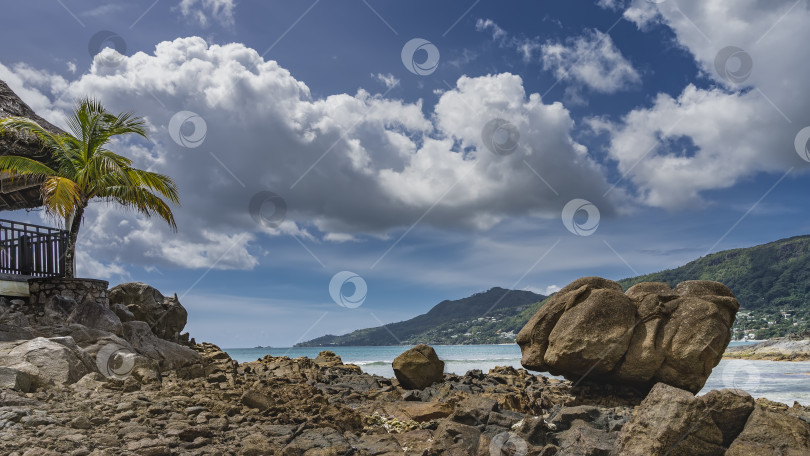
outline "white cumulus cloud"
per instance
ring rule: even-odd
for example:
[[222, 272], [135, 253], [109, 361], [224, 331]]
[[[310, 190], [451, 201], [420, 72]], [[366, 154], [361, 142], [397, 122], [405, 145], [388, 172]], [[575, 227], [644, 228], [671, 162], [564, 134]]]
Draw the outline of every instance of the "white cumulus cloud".
[[[102, 262], [125, 257], [128, 262], [200, 268], [251, 269], [266, 252], [257, 247], [259, 236], [292, 234], [316, 241], [347, 241], [362, 233], [380, 236], [421, 219], [423, 224], [456, 229], [486, 229], [509, 216], [557, 217], [567, 201], [578, 196], [595, 202], [606, 216], [614, 210], [612, 202], [602, 197], [607, 186], [600, 167], [589, 158], [586, 148], [570, 137], [574, 122], [561, 103], [545, 104], [538, 94], [525, 94], [521, 77], [507, 74], [460, 78], [452, 89], [442, 93], [432, 112], [425, 112], [421, 103], [389, 99], [363, 90], [314, 99], [307, 86], [274, 61], [263, 60], [256, 51], [241, 44], [209, 45], [202, 39], [194, 37], [159, 43], [152, 55], [141, 52], [124, 58], [117, 68], [95, 64], [76, 80], [50, 84], [54, 78], [9, 78], [9, 84], [24, 97], [34, 98], [53, 122], [62, 123], [56, 114], [66, 112], [76, 98], [89, 94], [98, 98], [112, 111], [130, 110], [148, 119], [152, 143], [124, 141], [114, 147], [135, 159], [139, 166], [173, 176], [181, 191], [182, 207], [175, 209], [180, 231], [175, 235], [159, 220], [148, 220], [99, 204], [91, 209], [81, 240], [88, 253]], [[173, 116], [184, 110], [203, 118], [206, 130], [199, 147], [185, 148], [173, 141], [168, 127]], [[249, 212], [249, 201], [260, 191], [273, 191], [287, 203], [286, 219], [279, 225], [259, 224]], [[493, 118], [512, 124], [518, 137], [511, 155], [496, 155], [485, 147], [493, 142], [481, 134]], [[197, 133], [189, 122], [181, 133], [190, 137]], [[0, 66], [0, 74], [14, 75], [15, 70]]]
[[620, 172], [636, 187], [638, 200], [649, 205], [674, 209], [705, 204], [704, 191], [731, 187], [762, 172], [778, 175], [793, 168], [800, 172], [808, 168], [795, 151], [794, 142], [797, 132], [807, 125], [810, 114], [810, 63], [805, 57], [810, 36], [810, 11], [787, 0], [770, 2], [748, 1], [730, 4], [721, 0], [709, 0], [698, 3], [669, 1], [655, 5], [662, 21], [673, 30], [679, 43], [692, 54], [703, 75], [715, 83], [716, 88], [699, 88], [689, 83], [677, 97], [659, 93], [650, 106], [635, 109], [618, 122], [606, 126], [599, 121], [592, 122], [597, 127], [609, 131], [611, 136], [610, 157], [617, 162]]

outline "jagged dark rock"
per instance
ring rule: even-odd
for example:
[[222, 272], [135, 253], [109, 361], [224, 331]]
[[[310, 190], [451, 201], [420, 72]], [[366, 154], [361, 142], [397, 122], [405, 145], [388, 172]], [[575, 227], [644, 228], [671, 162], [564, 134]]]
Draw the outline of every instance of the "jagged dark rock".
[[139, 282], [132, 282], [118, 285], [109, 290], [108, 297], [111, 306], [123, 305], [133, 316], [133, 320], [146, 322], [154, 334], [163, 339], [178, 343], [181, 332], [187, 323], [187, 311], [180, 303], [176, 295], [170, 297], [166, 297], [156, 289], [146, 284]]

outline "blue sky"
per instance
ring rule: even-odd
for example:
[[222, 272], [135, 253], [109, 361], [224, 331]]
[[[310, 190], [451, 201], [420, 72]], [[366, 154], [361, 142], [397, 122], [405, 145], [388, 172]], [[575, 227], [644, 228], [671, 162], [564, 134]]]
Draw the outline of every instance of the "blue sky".
[[[167, 294], [176, 292], [190, 312], [191, 335], [226, 347], [262, 345], [286, 346], [301, 340], [411, 318], [444, 299], [456, 299], [497, 286], [547, 293], [585, 274], [616, 279], [675, 267], [705, 254], [808, 233], [810, 226], [806, 205], [810, 159], [799, 144], [810, 121], [810, 63], [806, 60], [810, 11], [805, 1], [696, 2], [628, 0], [557, 2], [495, 2], [490, 0], [447, 2], [237, 2], [233, 0], [167, 0], [136, 2], [60, 0], [9, 4], [0, 22], [0, 77], [42, 116], [59, 125], [74, 99], [91, 94], [113, 111], [133, 110], [150, 122], [150, 142], [126, 138], [115, 146], [142, 166], [174, 176], [180, 186], [182, 207], [176, 209], [180, 231], [174, 235], [164, 224], [97, 203], [88, 212], [80, 239], [79, 274], [120, 282], [144, 280]], [[362, 305], [339, 306], [330, 295], [330, 279], [341, 271], [352, 271], [368, 285]], [[4, 218], [53, 223], [40, 212], [3, 214]], [[424, 49], [403, 58], [403, 47], [418, 38]], [[436, 50], [437, 65], [418, 71], [429, 52]], [[344, 284], [342, 294], [351, 298], [354, 285]], [[284, 213], [272, 201], [284, 201]]]

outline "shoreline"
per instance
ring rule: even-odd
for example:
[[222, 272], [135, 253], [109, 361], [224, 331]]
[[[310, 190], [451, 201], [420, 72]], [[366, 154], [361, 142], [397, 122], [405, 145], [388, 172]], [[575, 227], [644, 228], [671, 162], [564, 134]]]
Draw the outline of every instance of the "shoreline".
[[810, 339], [785, 337], [772, 339], [749, 345], [742, 345], [727, 348], [723, 355], [724, 358], [731, 359], [759, 360], [796, 362], [803, 361], [810, 361]]
[[805, 362], [810, 361], [810, 354], [793, 355], [781, 353], [775, 353], [773, 354], [736, 354], [730, 355], [724, 354], [722, 359], [735, 360], [765, 361], [778, 362]]
[[[803, 362], [810, 361], [810, 339], [803, 339], [776, 338], [772, 339], [744, 341], [746, 344], [729, 346], [722, 355], [722, 359], [733, 359], [792, 362]], [[381, 347], [392, 348], [396, 347], [405, 349], [414, 345], [370, 345], [366, 346], [358, 345], [335, 346], [271, 347], [262, 347], [274, 350], [311, 350], [315, 351], [366, 348], [377, 348]], [[430, 344], [435, 347], [490, 347], [517, 346], [513, 344]], [[234, 347], [222, 349], [227, 352], [246, 350], [258, 350], [261, 348]], [[738, 343], [743, 341], [732, 341], [731, 343]]]
[[[781, 363], [770, 360], [763, 360], [748, 368], [762, 376], [765, 371], [771, 380], [767, 391], [746, 373], [746, 361], [736, 360], [732, 358], [723, 358], [713, 371], [699, 394], [703, 395], [713, 389], [731, 388], [738, 387], [745, 390], [754, 397], [790, 405], [797, 401], [806, 406], [810, 406], [810, 387], [793, 383], [791, 375], [798, 369], [810, 371], [810, 366], [805, 362]], [[507, 347], [492, 345], [469, 346], [465, 345], [435, 347], [436, 352], [445, 363], [445, 373], [464, 376], [468, 371], [478, 369], [485, 373], [496, 366], [506, 367], [510, 366], [518, 370], [524, 368], [521, 364], [521, 354], [517, 346]], [[395, 374], [390, 363], [404, 348], [397, 346], [353, 346], [351, 347], [336, 347], [332, 351], [342, 358], [345, 363], [359, 366], [364, 373], [381, 376], [392, 380]], [[313, 348], [301, 348], [289, 351], [282, 347], [272, 350], [225, 350], [238, 362], [250, 362], [268, 355], [277, 356], [284, 354], [292, 359], [306, 357], [314, 360], [321, 350]], [[564, 378], [549, 373], [527, 370], [528, 374], [560, 379]]]

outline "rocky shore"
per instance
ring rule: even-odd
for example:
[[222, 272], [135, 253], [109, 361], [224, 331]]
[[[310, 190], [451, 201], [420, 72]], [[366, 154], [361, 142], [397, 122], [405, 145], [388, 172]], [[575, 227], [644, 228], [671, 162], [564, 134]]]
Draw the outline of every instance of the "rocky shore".
[[737, 454], [805, 454], [810, 446], [810, 408], [755, 400], [740, 390], [722, 390], [697, 398], [688, 392], [660, 383], [642, 400], [636, 391], [586, 385], [574, 387], [570, 382], [534, 376], [521, 369], [497, 368], [486, 374], [473, 370], [462, 376], [445, 374], [440, 382], [422, 390], [404, 390], [396, 380], [363, 374], [357, 366], [343, 364], [336, 355], [325, 351], [317, 359], [272, 357], [238, 365], [213, 344], [198, 344], [194, 347], [205, 367], [205, 375], [185, 379], [170, 371], [159, 381], [142, 383], [131, 377], [119, 380], [91, 372], [75, 383], [24, 394], [4, 389], [0, 396], [0, 453], [16, 455], [209, 455], [220, 454], [247, 455], [482, 455]]
[[551, 379], [507, 366], [484, 372], [473, 370], [462, 376], [442, 373], [432, 348], [423, 346], [409, 350], [395, 363], [397, 379], [364, 374], [357, 365], [345, 364], [333, 352], [322, 352], [316, 359], [267, 356], [254, 362], [237, 363], [215, 345], [197, 342], [179, 333], [185, 324], [185, 313], [176, 298], [167, 298], [144, 284], [129, 284], [106, 293], [110, 301], [62, 296], [43, 303], [3, 302], [0, 311], [0, 453], [14, 455], [409, 455], [690, 455], [808, 454], [810, 447], [810, 408], [756, 400], [743, 391], [726, 389], [696, 397], [691, 392], [658, 381], [650, 388], [610, 382], [593, 383]]
[[730, 358], [757, 360], [788, 361], [810, 361], [810, 338], [800, 337], [786, 337], [782, 338], [776, 338], [750, 345], [731, 347], [726, 350], [723, 357]]

